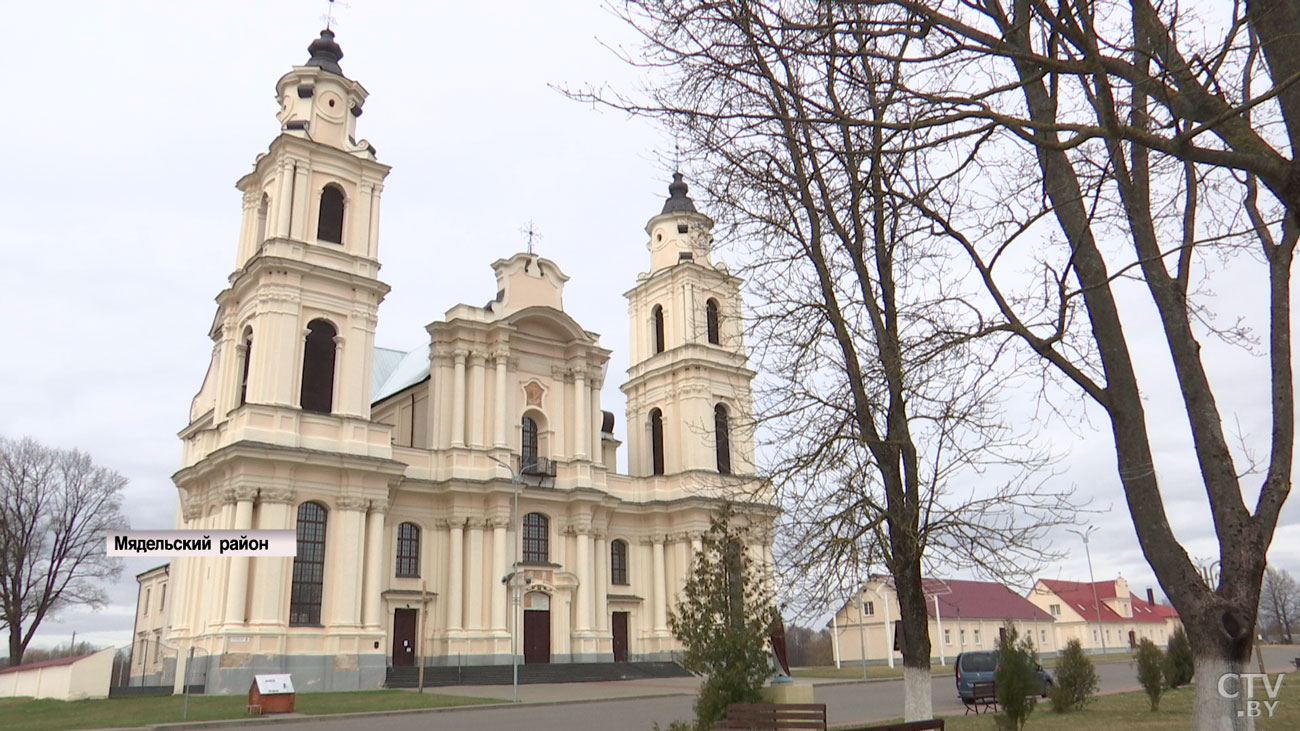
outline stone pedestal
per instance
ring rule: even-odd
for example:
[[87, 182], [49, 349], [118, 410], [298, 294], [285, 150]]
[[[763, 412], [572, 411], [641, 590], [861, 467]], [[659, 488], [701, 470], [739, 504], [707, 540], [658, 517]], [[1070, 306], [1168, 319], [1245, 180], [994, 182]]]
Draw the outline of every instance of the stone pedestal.
[[769, 703], [784, 704], [807, 704], [814, 703], [814, 689], [812, 684], [806, 683], [787, 682], [785, 683], [774, 683], [761, 689], [764, 701]]

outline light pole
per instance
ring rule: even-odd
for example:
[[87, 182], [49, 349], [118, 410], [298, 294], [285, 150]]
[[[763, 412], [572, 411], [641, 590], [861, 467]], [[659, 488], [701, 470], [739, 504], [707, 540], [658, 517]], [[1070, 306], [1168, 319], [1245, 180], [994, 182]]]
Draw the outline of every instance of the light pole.
[[1102, 622], [1099, 607], [1099, 602], [1094, 574], [1090, 556], [1089, 539], [1090, 535], [1097, 529], [1095, 525], [1089, 525], [1085, 531], [1081, 531], [1076, 529], [1068, 529], [1072, 532], [1080, 536], [1085, 546], [1085, 552], [1089, 569], [1089, 573], [1093, 597], [1094, 597], [1094, 611], [1097, 617], [1099, 637], [1102, 644], [1103, 655], [1108, 654]]
[[515, 468], [492, 455], [488, 455], [489, 459], [507, 469], [511, 474], [511, 480], [514, 492], [511, 522], [512, 528], [515, 532], [514, 559], [509, 573], [501, 579], [506, 584], [511, 595], [512, 608], [511, 627], [511, 643], [513, 702], [519, 703], [518, 672], [518, 630], [520, 599], [516, 578], [519, 573], [520, 549], [522, 534], [519, 512], [519, 500], [522, 484], [522, 474], [525, 469], [532, 467], [534, 463], [524, 464], [521, 456], [519, 469]]

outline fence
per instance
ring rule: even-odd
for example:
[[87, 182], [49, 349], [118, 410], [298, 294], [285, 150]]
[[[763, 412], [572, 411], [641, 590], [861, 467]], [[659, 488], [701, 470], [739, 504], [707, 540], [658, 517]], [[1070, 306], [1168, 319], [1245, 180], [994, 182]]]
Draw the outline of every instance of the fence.
[[206, 685], [207, 652], [194, 648], [181, 649], [156, 638], [138, 638], [135, 643], [117, 648], [115, 653], [109, 694], [115, 696], [140, 695], [170, 695], [182, 687], [176, 676], [178, 666], [184, 669], [184, 691], [191, 694], [203, 693]]

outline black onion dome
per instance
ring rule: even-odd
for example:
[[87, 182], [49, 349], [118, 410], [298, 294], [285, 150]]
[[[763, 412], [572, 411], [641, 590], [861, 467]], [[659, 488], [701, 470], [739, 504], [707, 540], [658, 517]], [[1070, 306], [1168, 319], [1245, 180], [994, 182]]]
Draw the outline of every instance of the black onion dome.
[[333, 31], [327, 28], [321, 31], [320, 36], [309, 45], [308, 50], [311, 56], [306, 65], [320, 68], [325, 71], [343, 76], [341, 68], [337, 62], [344, 56], [341, 48], [335, 41]]
[[660, 215], [678, 212], [696, 212], [694, 202], [688, 195], [688, 186], [683, 180], [682, 173], [676, 172], [673, 175], [673, 181], [669, 186], [670, 195], [664, 205]]

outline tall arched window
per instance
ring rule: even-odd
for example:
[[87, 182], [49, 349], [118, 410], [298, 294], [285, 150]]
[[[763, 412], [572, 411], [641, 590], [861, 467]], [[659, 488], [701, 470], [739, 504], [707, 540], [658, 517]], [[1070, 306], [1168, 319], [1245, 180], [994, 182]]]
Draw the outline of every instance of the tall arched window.
[[665, 340], [664, 317], [663, 310], [660, 305], [655, 305], [652, 310], [654, 349], [655, 354], [662, 353], [665, 349]]
[[649, 413], [651, 434], [651, 440], [652, 474], [659, 475], [664, 474], [664, 441], [662, 412], [656, 407]]
[[539, 455], [539, 432], [537, 422], [530, 417], [525, 416], [522, 420], [521, 453], [521, 470], [536, 466]]
[[267, 232], [267, 224], [270, 204], [270, 200], [268, 195], [264, 193], [261, 199], [257, 214], [257, 238], [256, 243], [258, 247], [265, 241]]
[[525, 515], [523, 522], [523, 563], [549, 563], [549, 520], [547, 516], [536, 512]]
[[728, 409], [722, 404], [717, 404], [714, 408], [716, 457], [717, 470], [721, 474], [731, 474], [731, 464], [729, 424]]
[[708, 342], [712, 344], [720, 344], [720, 312], [718, 303], [715, 299], [711, 298], [706, 301], [706, 313], [707, 335]]
[[337, 332], [333, 325], [324, 320], [314, 320], [309, 323], [304, 352], [300, 401], [302, 410], [329, 414], [332, 410], [335, 363], [335, 340]]
[[345, 198], [342, 189], [336, 185], [331, 184], [325, 186], [321, 192], [318, 222], [317, 240], [337, 243], [342, 243], [342, 239], [345, 204]]
[[320, 625], [323, 588], [327, 518], [326, 507], [314, 502], [305, 502], [300, 505], [297, 512], [297, 549], [293, 564], [289, 625]]
[[398, 527], [397, 535], [396, 576], [401, 577], [419, 577], [420, 529], [415, 523], [403, 522]]
[[253, 334], [251, 328], [247, 328], [244, 333], [242, 353], [243, 362], [242, 365], [239, 392], [239, 405], [244, 405], [247, 401], [247, 393], [252, 351], [252, 342]]
[[610, 543], [610, 554], [611, 584], [618, 585], [626, 585], [630, 583], [628, 577], [628, 544], [619, 538]]

